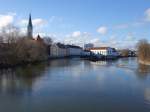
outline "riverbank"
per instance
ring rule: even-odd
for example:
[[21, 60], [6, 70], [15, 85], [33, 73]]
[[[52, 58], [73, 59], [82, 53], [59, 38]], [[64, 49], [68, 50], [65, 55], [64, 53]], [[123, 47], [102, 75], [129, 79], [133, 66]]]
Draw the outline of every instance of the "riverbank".
[[138, 60], [140, 64], [146, 65], [150, 66], [150, 62], [149, 61], [139, 60], [141, 59]]
[[34, 61], [22, 62], [15, 64], [2, 64], [1, 62], [0, 67], [0, 69], [14, 68], [19, 66], [32, 65], [39, 63], [51, 61], [50, 60], [68, 59], [77, 58], [78, 58], [82, 60], [87, 60], [96, 62], [94, 61], [105, 61], [103, 60], [108, 61], [113, 60], [117, 60], [121, 58], [130, 58], [128, 57], [104, 57], [90, 56], [67, 56], [65, 57], [50, 57], [47, 59], [38, 61]]
[[0, 64], [0, 69], [6, 69], [11, 68], [15, 68], [19, 66], [33, 65], [36, 64], [48, 61], [48, 59], [46, 60], [34, 61], [26, 62], [22, 62], [15, 64]]

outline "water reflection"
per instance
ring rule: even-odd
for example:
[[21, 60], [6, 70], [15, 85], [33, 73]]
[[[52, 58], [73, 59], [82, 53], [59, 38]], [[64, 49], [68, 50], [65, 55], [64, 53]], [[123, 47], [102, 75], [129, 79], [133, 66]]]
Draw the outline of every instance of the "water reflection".
[[[89, 112], [94, 111], [98, 112], [102, 111], [109, 112], [146, 112], [150, 108], [145, 106], [150, 103], [150, 78], [148, 77], [150, 74], [150, 67], [138, 64], [136, 58], [127, 58], [114, 61], [103, 61], [93, 62], [85, 60], [75, 59], [66, 59], [54, 60], [47, 62], [34, 65], [30, 65], [13, 69], [1, 70], [0, 71], [0, 112], [4, 109], [6, 110], [12, 107], [16, 107], [11, 111], [18, 112], [24, 110], [30, 112], [34, 111], [37, 112], [41, 112], [41, 110], [45, 112], [59, 112], [62, 108], [66, 112], [75, 111], [82, 112], [84, 111]], [[4, 112], [10, 112], [11, 108], [10, 110]], [[139, 80], [143, 78], [145, 80]]]
[[17, 95], [30, 94], [32, 90], [32, 87], [37, 80], [38, 82], [38, 79], [44, 74], [42, 73], [46, 67], [46, 65], [44, 64], [38, 64], [36, 65], [30, 65], [22, 67], [21, 67], [14, 69], [1, 70], [0, 73], [0, 93], [3, 94]]
[[144, 91], [144, 97], [146, 101], [146, 103], [150, 104], [150, 88], [146, 88]]
[[142, 64], [138, 64], [138, 67], [136, 73], [137, 74], [139, 78], [143, 79], [147, 78], [148, 75], [149, 77], [150, 73], [150, 66], [144, 65]]
[[138, 69], [139, 73], [143, 74], [147, 74], [150, 73], [150, 66], [139, 64], [138, 68], [139, 67]]
[[73, 66], [79, 65], [81, 61], [80, 60], [75, 58], [76, 59], [64, 59], [52, 60], [48, 62], [48, 66], [55, 68], [58, 67], [56, 68], [60, 67], [64, 67]]
[[102, 67], [106, 68], [104, 67], [114, 67], [122, 69], [128, 73], [129, 70], [129, 73], [134, 72], [137, 77], [141, 79], [146, 79], [150, 74], [150, 66], [145, 65], [141, 64], [140, 65], [137, 61], [137, 58], [122, 58], [122, 59], [110, 61], [103, 61], [91, 62], [89, 63], [93, 66], [92, 67], [100, 69], [98, 68]]

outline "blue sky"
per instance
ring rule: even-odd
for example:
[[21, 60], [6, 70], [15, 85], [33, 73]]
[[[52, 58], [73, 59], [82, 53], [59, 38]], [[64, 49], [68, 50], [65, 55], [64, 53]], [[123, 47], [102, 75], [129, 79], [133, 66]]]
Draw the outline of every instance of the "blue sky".
[[[13, 18], [6, 18], [4, 22], [8, 23], [12, 23], [16, 25], [25, 32], [26, 28], [27, 21], [29, 13], [31, 12], [34, 23], [34, 31], [35, 35], [38, 33], [42, 35], [48, 35], [52, 37], [56, 41], [60, 41], [65, 43], [69, 43], [82, 44], [91, 42], [98, 46], [104, 46], [127, 47], [133, 47], [139, 39], [145, 38], [150, 40], [150, 0], [1, 0], [0, 9], [0, 19], [8, 16]], [[5, 25], [0, 25], [0, 26], [4, 26]]]

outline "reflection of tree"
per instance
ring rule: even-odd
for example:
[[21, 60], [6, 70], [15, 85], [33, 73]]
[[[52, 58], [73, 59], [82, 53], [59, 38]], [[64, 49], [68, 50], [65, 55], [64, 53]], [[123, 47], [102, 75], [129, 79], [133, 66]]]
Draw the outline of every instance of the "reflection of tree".
[[146, 78], [149, 74], [150, 76], [150, 66], [139, 64], [138, 66], [137, 73], [140, 78]]
[[58, 60], [52, 60], [48, 62], [50, 63], [48, 63], [50, 67], [57, 67], [55, 68], [60, 67], [74, 66], [78, 65], [80, 62], [78, 58], [77, 61], [74, 61], [74, 59], [70, 60], [71, 59], [60, 59]]
[[147, 102], [150, 102], [150, 88], [145, 88], [144, 93], [144, 97]]
[[33, 84], [43, 75], [42, 71], [43, 72], [45, 68], [45, 64], [39, 64], [37, 65], [31, 65], [23, 67], [15, 68], [17, 69], [1, 70], [0, 72], [1, 76], [0, 74], [0, 89], [1, 93], [8, 94], [18, 95], [22, 95], [26, 93], [30, 93], [32, 90]]

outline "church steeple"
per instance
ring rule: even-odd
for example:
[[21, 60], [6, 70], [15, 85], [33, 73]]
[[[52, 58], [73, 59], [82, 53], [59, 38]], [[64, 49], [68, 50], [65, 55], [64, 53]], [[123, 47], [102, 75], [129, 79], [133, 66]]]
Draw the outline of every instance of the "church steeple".
[[29, 14], [29, 20], [27, 30], [27, 34], [28, 38], [33, 38], [33, 28], [32, 21], [31, 14]]

